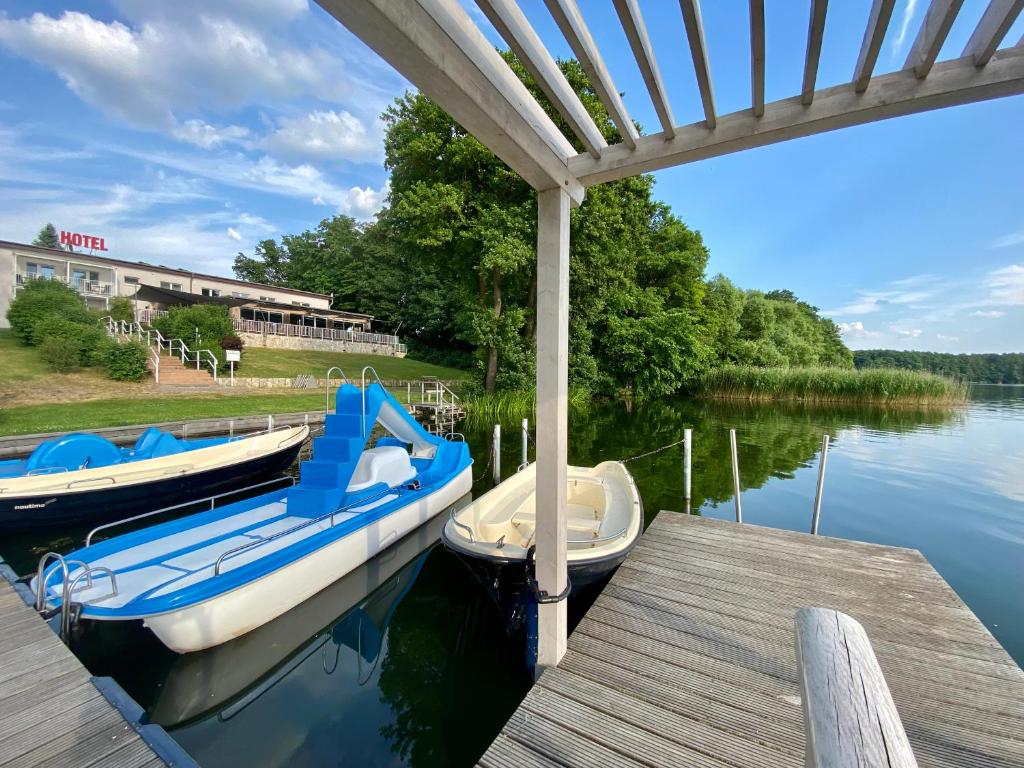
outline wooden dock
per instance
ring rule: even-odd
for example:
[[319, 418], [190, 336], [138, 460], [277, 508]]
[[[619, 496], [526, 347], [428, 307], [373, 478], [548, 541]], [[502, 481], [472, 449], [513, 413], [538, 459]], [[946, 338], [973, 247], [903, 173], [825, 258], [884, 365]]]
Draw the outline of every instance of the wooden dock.
[[[0, 576], [0, 766], [7, 768], [112, 766], [119, 768], [154, 768], [167, 765], [194, 766], [193, 762], [156, 726], [131, 724], [110, 700], [124, 695], [117, 687], [92, 676], [36, 612], [27, 605], [6, 579]], [[125, 697], [124, 705], [130, 707], [135, 704]]]
[[699, 766], [703, 768], [802, 766], [805, 740], [794, 645], [794, 616], [799, 607], [830, 607], [854, 617], [866, 627], [920, 766], [971, 768], [1024, 767], [1024, 673], [919, 552], [662, 512], [571, 635], [567, 654], [558, 667], [544, 673], [479, 762], [489, 768], [529, 766]]

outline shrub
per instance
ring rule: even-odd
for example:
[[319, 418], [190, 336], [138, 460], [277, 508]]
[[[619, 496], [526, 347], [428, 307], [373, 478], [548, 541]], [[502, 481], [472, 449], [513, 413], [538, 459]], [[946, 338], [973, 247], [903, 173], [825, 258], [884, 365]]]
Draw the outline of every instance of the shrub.
[[210, 349], [218, 359], [218, 364], [222, 366], [225, 361], [219, 341], [226, 336], [233, 335], [233, 325], [226, 305], [200, 305], [171, 307], [167, 315], [156, 319], [153, 324], [166, 339], [180, 338], [191, 349]]
[[[220, 339], [219, 345], [222, 350], [236, 350], [240, 352], [244, 349], [244, 341], [238, 336], [234, 334], [229, 334]], [[240, 366], [241, 362], [239, 361], [234, 363], [234, 370], [238, 370]]]
[[62, 373], [73, 371], [80, 367], [82, 358], [82, 344], [77, 338], [56, 336], [45, 339], [39, 346], [40, 357], [53, 370]]
[[35, 325], [46, 316], [56, 314], [68, 321], [87, 324], [92, 322], [90, 314], [78, 293], [68, 286], [53, 280], [38, 279], [29, 282], [13, 299], [6, 314], [15, 335], [22, 343], [28, 345], [33, 344]]
[[34, 326], [32, 338], [32, 343], [37, 346], [41, 346], [47, 339], [56, 338], [62, 338], [73, 339], [77, 341], [80, 349], [79, 365], [91, 365], [91, 357], [94, 350], [101, 345], [106, 335], [100, 327], [71, 321], [56, 313], [51, 313], [42, 317]]
[[147, 377], [149, 373], [148, 364], [148, 351], [146, 347], [134, 341], [121, 344], [112, 343], [103, 347], [103, 364], [108, 378], [119, 381], [139, 381]]
[[120, 321], [133, 322], [135, 318], [131, 299], [124, 297], [118, 297], [111, 300], [108, 313], [111, 318], [116, 321]]

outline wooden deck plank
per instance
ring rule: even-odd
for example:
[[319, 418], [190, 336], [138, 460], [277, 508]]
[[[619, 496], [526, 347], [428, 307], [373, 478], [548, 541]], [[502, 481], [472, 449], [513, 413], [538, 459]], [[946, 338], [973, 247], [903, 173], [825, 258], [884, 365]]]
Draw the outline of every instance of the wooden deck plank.
[[563, 664], [543, 674], [480, 764], [498, 766], [499, 744], [516, 743], [520, 749], [563, 765], [609, 764], [680, 765], [800, 765], [804, 741], [793, 633], [793, 618], [801, 606], [829, 607], [851, 615], [865, 627], [921, 767], [1024, 768], [1024, 673], [931, 565], [915, 550], [849, 541], [663, 512], [655, 520], [571, 636]]
[[31, 607], [27, 606], [7, 582], [0, 578], [0, 766], [83, 766], [97, 765], [133, 768], [164, 764], [161, 760], [94, 685], [90, 674]]

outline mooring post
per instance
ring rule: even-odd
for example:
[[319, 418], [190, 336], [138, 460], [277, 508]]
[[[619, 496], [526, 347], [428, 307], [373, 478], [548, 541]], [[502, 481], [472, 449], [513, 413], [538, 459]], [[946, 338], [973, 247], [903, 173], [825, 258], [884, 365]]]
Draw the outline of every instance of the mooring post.
[[407, 382], [407, 404], [411, 404], [411, 382]]
[[736, 429], [730, 429], [730, 440], [734, 494], [735, 514], [736, 522], [742, 523], [742, 512], [740, 492], [740, 482], [736, 434]]
[[500, 441], [501, 435], [501, 429], [500, 424], [495, 424], [493, 434], [492, 454], [493, 458], [493, 480], [495, 484], [501, 483], [501, 445]]
[[273, 430], [274, 422], [273, 415], [268, 415], [267, 420], [267, 431], [269, 432]]
[[234, 421], [230, 419], [229, 424], [229, 437], [233, 437], [234, 435]]
[[829, 446], [830, 438], [828, 434], [824, 434], [822, 441], [817, 481], [816, 492], [814, 502], [811, 529], [812, 534], [817, 535], [818, 531], [823, 490], [827, 460], [827, 454]]
[[524, 418], [521, 425], [521, 462], [519, 468], [520, 471], [528, 465], [528, 419]]
[[188, 423], [183, 423], [182, 428], [182, 437], [184, 440], [187, 436]]
[[690, 508], [691, 498], [692, 462], [692, 428], [684, 428], [684, 494], [686, 507], [688, 513]]

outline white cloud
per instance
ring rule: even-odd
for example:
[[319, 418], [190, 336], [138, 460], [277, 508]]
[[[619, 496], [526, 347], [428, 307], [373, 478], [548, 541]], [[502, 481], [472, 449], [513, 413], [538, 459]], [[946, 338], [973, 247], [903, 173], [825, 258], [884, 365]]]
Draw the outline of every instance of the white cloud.
[[237, 230], [232, 227], [227, 227], [227, 235], [233, 240], [238, 241], [242, 241], [242, 236]]
[[922, 329], [914, 328], [907, 329], [903, 328], [898, 328], [892, 325], [891, 330], [896, 333], [898, 337], [905, 339], [912, 339], [920, 337], [923, 333]]
[[985, 282], [989, 292], [987, 303], [999, 305], [1024, 305], [1024, 265], [1014, 264], [990, 272]]
[[997, 318], [1005, 316], [1005, 312], [997, 310], [977, 310], [971, 314], [976, 317], [991, 318]]
[[883, 334], [875, 331], [868, 330], [861, 321], [839, 323], [838, 326], [841, 334], [853, 339], [866, 339], [879, 337]]
[[1024, 229], [1016, 232], [1010, 233], [993, 240], [990, 247], [994, 249], [1004, 248], [1024, 244]]
[[[40, 13], [21, 19], [0, 17], [0, 44], [11, 52], [53, 69], [82, 100], [109, 115], [135, 126], [170, 133], [182, 130], [191, 135], [181, 115], [201, 109], [221, 111], [306, 96], [335, 103], [353, 92], [344, 62], [318, 47], [295, 48], [254, 28], [251, 17], [228, 18], [224, 11], [256, 8], [256, 3], [235, 0], [228, 6], [210, 10], [204, 2], [195, 13], [182, 15], [153, 10], [161, 3], [124, 2], [137, 19], [132, 27], [120, 21], [104, 22], [83, 13], [69, 11], [56, 18]], [[284, 4], [298, 10], [297, 3]]]
[[960, 337], [952, 335], [946, 335], [941, 333], [937, 333], [936, 338], [941, 341], [953, 341], [951, 342], [959, 341]]
[[[859, 296], [846, 304], [834, 309], [823, 311], [825, 315], [842, 317], [863, 315], [877, 312], [884, 309], [886, 305], [904, 305], [917, 306], [921, 302], [934, 296], [937, 291], [936, 287], [931, 289], [872, 291], [859, 291]], [[889, 286], [902, 286], [908, 284], [908, 280], [893, 281]]]
[[187, 121], [172, 131], [174, 137], [191, 144], [207, 149], [217, 148], [227, 143], [238, 143], [243, 142], [249, 137], [249, 130], [243, 126], [231, 125], [220, 127], [216, 127], [198, 119]]
[[348, 111], [315, 111], [298, 118], [281, 118], [277, 128], [262, 141], [261, 146], [275, 155], [288, 159], [379, 161], [383, 158], [383, 131], [379, 121], [375, 121], [371, 129]]
[[892, 42], [891, 53], [891, 57], [894, 62], [899, 58], [908, 35], [910, 24], [913, 18], [918, 2], [918, 0], [906, 0], [897, 36]]

